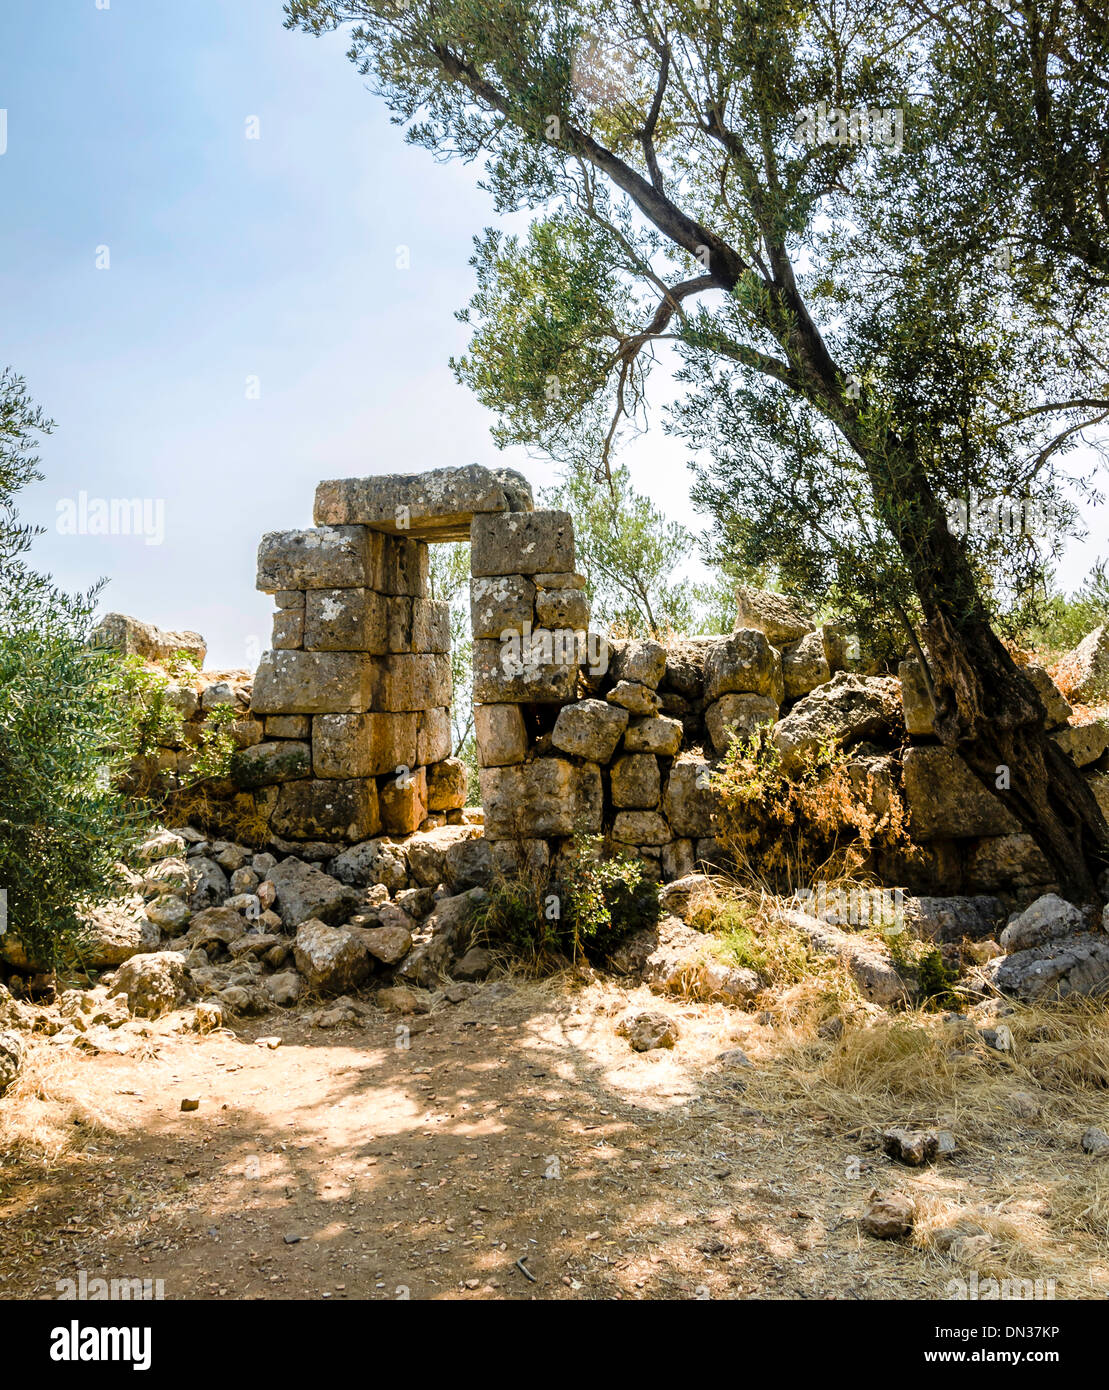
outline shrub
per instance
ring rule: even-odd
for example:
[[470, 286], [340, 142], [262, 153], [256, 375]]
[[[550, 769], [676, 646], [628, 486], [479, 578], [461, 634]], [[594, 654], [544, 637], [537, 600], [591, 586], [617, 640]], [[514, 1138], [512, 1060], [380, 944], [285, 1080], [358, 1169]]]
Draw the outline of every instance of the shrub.
[[660, 914], [658, 885], [644, 876], [642, 863], [624, 853], [603, 857], [601, 838], [578, 833], [564, 855], [560, 880], [500, 878], [492, 887], [488, 901], [479, 908], [474, 922], [488, 943], [505, 947], [512, 955], [536, 962], [555, 956], [605, 956], [629, 933], [656, 922]]
[[81, 935], [81, 912], [118, 888], [116, 864], [140, 828], [143, 808], [126, 800], [112, 787], [129, 733], [127, 711], [119, 693], [119, 660], [87, 646], [98, 589], [68, 596], [18, 559], [33, 544], [34, 528], [18, 525], [12, 499], [27, 482], [40, 478], [32, 442], [53, 427], [28, 398], [23, 380], [7, 369], [0, 374], [0, 887], [7, 895], [7, 927], [36, 966], [52, 969], [65, 942]]
[[719, 793], [715, 835], [721, 847], [740, 872], [778, 892], [789, 893], [823, 879], [834, 881], [858, 872], [874, 845], [908, 844], [904, 803], [894, 787], [888, 812], [879, 817], [871, 808], [872, 778], [862, 788], [848, 767], [849, 757], [830, 742], [816, 752], [800, 775], [788, 777], [782, 771], [780, 753], [764, 728], [747, 738], [733, 740], [711, 782]]

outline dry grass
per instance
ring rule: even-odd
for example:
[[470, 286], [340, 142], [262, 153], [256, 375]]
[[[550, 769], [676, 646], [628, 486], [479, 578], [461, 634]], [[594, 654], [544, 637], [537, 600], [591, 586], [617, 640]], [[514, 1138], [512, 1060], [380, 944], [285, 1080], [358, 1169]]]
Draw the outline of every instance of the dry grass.
[[91, 1105], [83, 1095], [78, 1073], [75, 1077], [72, 1055], [35, 1038], [26, 1037], [27, 1053], [22, 1071], [4, 1095], [0, 1111], [0, 1153], [6, 1161], [51, 1169], [68, 1154], [82, 1151], [91, 1140], [118, 1131], [121, 1117], [104, 1107]]

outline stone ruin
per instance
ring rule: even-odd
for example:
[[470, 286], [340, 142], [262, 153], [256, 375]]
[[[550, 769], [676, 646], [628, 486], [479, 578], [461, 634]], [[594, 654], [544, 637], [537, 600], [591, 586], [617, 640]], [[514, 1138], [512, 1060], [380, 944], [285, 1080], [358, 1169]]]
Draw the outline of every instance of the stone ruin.
[[[879, 850], [869, 867], [881, 881], [921, 895], [1002, 894], [1021, 902], [1052, 886], [1049, 865], [1009, 812], [934, 735], [929, 697], [915, 659], [903, 661], [897, 677], [860, 674], [857, 644], [835, 623], [819, 628], [778, 594], [741, 589], [732, 635], [610, 641], [590, 631], [590, 615], [568, 513], [535, 510], [528, 485], [517, 473], [471, 467], [320, 483], [312, 528], [267, 534], [258, 549], [258, 587], [276, 596], [273, 641], [255, 673], [208, 673], [166, 691], [186, 721], [176, 746], [156, 750], [155, 768], [172, 779], [190, 770], [206, 719], [221, 702], [234, 707], [232, 776], [206, 793], [265, 831], [274, 850], [322, 864], [367, 841], [382, 846], [441, 828], [442, 850], [457, 843], [465, 883], [489, 883], [494, 872], [559, 875], [559, 855], [578, 829], [640, 857], [653, 877], [669, 882], [718, 860], [710, 774], [732, 736], [768, 722], [788, 776], [829, 736], [848, 752], [851, 781], [878, 817], [898, 793], [908, 809], [910, 840], [899, 849]], [[452, 749], [449, 605], [427, 597], [429, 543], [470, 540], [475, 723], [482, 810], [466, 807], [467, 770]], [[1072, 710], [1045, 670], [1028, 666], [1045, 705], [1045, 725], [1085, 772], [1100, 803], [1109, 810], [1109, 728]], [[162, 634], [120, 617], [127, 631], [111, 640], [150, 655], [196, 634]], [[1100, 629], [1074, 656], [1102, 660], [1109, 636]]]
[[450, 753], [449, 605], [427, 598], [428, 544], [443, 540], [470, 540], [475, 722], [485, 840], [492, 868], [544, 874], [576, 831], [600, 834], [654, 866], [656, 878], [675, 879], [715, 857], [710, 755], [722, 752], [731, 733], [778, 717], [781, 704], [828, 680], [837, 664], [822, 635], [784, 611], [728, 638], [612, 641], [590, 631], [585, 577], [576, 571], [573, 524], [567, 512], [534, 510], [528, 483], [517, 473], [473, 467], [320, 483], [316, 493], [313, 529], [267, 533], [258, 550], [258, 588], [275, 596], [273, 645], [255, 674], [250, 710], [265, 732], [236, 759], [236, 785], [251, 790], [275, 838], [290, 849], [302, 842], [357, 843], [378, 835], [403, 836], [461, 817], [467, 789], [464, 764]]

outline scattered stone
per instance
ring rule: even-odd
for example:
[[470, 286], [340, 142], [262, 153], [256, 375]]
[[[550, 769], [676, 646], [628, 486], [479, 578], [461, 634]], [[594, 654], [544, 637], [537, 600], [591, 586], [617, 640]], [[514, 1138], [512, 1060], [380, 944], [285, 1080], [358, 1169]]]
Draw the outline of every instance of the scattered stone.
[[311, 919], [300, 924], [297, 930], [294, 951], [297, 967], [309, 987], [322, 994], [339, 994], [358, 987], [370, 973], [369, 955], [360, 930], [328, 924], [320, 920]]
[[342, 923], [358, 908], [358, 896], [353, 889], [314, 866], [289, 857], [270, 870], [269, 879], [274, 885], [277, 894], [275, 906], [286, 928], [292, 929], [309, 920], [330, 924]]
[[1109, 1135], [1101, 1128], [1097, 1126], [1090, 1126], [1084, 1132], [1081, 1139], [1081, 1146], [1083, 1151], [1088, 1154], [1099, 1157], [1109, 1154]]
[[4, 1094], [16, 1079], [23, 1066], [25, 1052], [23, 1042], [18, 1035], [10, 1031], [2, 1031], [0, 1035], [0, 1097]]
[[877, 1198], [871, 1202], [860, 1221], [860, 1226], [864, 1233], [878, 1239], [898, 1240], [903, 1239], [911, 1233], [914, 1217], [914, 1205], [909, 1198], [900, 1193]]
[[655, 1012], [642, 1012], [625, 1018], [616, 1028], [617, 1034], [626, 1038], [635, 1052], [642, 1052], [660, 1048], [673, 1048], [680, 1037], [680, 1032], [675, 1021], [666, 1015]]
[[180, 1111], [185, 1112], [194, 1112], [198, 1110], [200, 1105], [200, 1098], [190, 1097], [188, 1098], [182, 1098], [180, 1102]]
[[191, 981], [186, 966], [185, 956], [179, 952], [165, 951], [134, 956], [120, 966], [109, 991], [111, 995], [123, 994], [131, 1014], [141, 1017], [155, 1018], [187, 1002], [192, 992]]
[[1000, 943], [1005, 951], [1011, 953], [1042, 945], [1059, 938], [1081, 932], [1084, 925], [1083, 915], [1078, 908], [1054, 894], [1048, 894], [1039, 898], [1021, 913], [1013, 917], [1001, 934]]
[[461, 981], [474, 981], [483, 979], [488, 974], [494, 963], [494, 958], [491, 952], [481, 947], [471, 947], [462, 957], [455, 962], [452, 973]]
[[953, 1135], [947, 1130], [936, 1130], [918, 1131], [895, 1127], [883, 1132], [882, 1139], [884, 1152], [890, 1157], [908, 1166], [921, 1166], [939, 1156], [947, 1156], [954, 1152], [956, 1147]]

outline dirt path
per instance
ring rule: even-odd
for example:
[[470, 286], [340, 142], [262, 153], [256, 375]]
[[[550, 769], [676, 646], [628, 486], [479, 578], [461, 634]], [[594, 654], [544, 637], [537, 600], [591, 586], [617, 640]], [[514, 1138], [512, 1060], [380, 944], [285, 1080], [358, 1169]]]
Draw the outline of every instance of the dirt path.
[[[819, 1114], [770, 1119], [746, 1100], [748, 1066], [719, 1055], [749, 1042], [755, 1021], [722, 1007], [663, 1004], [647, 993], [597, 981], [581, 989], [499, 981], [460, 1004], [406, 1023], [372, 1010], [362, 1026], [320, 1032], [292, 1013], [206, 1038], [154, 1024], [141, 1056], [65, 1052], [63, 1083], [49, 1042], [37, 1042], [32, 1063], [55, 1068], [48, 1090], [70, 1100], [84, 1138], [50, 1167], [9, 1159], [0, 1170], [0, 1299], [56, 1296], [56, 1281], [77, 1276], [162, 1279], [166, 1299], [249, 1298], [942, 1298], [954, 1270], [943, 1257], [861, 1235], [855, 1218], [876, 1186], [1000, 1196], [1011, 1188], [1013, 1154], [998, 1153], [997, 1168], [898, 1170]], [[613, 1029], [620, 1016], [633, 1006], [669, 1011], [683, 1032], [676, 1050], [634, 1053]], [[1059, 1297], [1105, 1297], [1103, 1270], [1096, 1279]], [[185, 1097], [200, 1098], [197, 1111], [180, 1111]], [[277, 1034], [277, 1049], [253, 1040]]]

